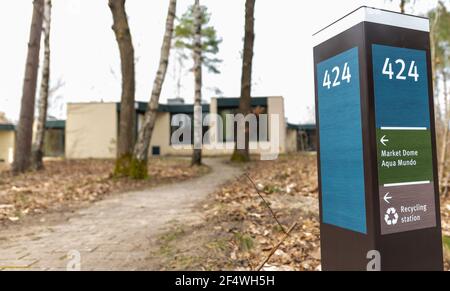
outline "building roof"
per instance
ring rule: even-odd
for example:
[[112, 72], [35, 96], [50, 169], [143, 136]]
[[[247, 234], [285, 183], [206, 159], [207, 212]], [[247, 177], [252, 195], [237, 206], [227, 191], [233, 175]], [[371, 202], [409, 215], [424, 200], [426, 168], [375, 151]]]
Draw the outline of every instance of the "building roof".
[[299, 125], [290, 123], [288, 121], [287, 126], [288, 129], [297, 130], [299, 129]]
[[[240, 103], [240, 98], [217, 98], [217, 103], [218, 107], [226, 108], [230, 108], [230, 107], [234, 108], [238, 108]], [[268, 97], [252, 97], [251, 100], [251, 105], [254, 106], [267, 106], [268, 101]]]
[[13, 131], [15, 130], [15, 126], [12, 124], [0, 124], [0, 131]]
[[[46, 129], [65, 129], [66, 120], [48, 120], [46, 123]], [[16, 128], [17, 127], [13, 124], [0, 124], [0, 131], [14, 131]]]
[[64, 120], [47, 120], [46, 123], [46, 129], [65, 129], [66, 121]]
[[[157, 112], [167, 112], [177, 114], [193, 114], [193, 104], [160, 104]], [[217, 98], [217, 106], [220, 108], [239, 108], [240, 98]], [[267, 106], [268, 101], [268, 97], [252, 97], [251, 106]], [[148, 103], [144, 102], [137, 102], [137, 111], [140, 113], [145, 113], [147, 109]], [[207, 104], [202, 104], [202, 109], [203, 113], [210, 113], [210, 103]], [[117, 103], [118, 109], [120, 112], [120, 103]]]
[[297, 130], [314, 130], [316, 129], [316, 125], [314, 124], [297, 124], [287, 123], [287, 125], [288, 129]]
[[[193, 104], [160, 104], [159, 107], [158, 111], [161, 112], [166, 112], [178, 114], [192, 114], [194, 109]], [[202, 104], [202, 109], [203, 113], [209, 113], [210, 109], [209, 104]]]
[[300, 130], [314, 130], [316, 129], [316, 125], [314, 124], [300, 124], [299, 127]]
[[[192, 114], [194, 105], [192, 104], [159, 104], [158, 111], [159, 112], [165, 112], [177, 114]], [[144, 102], [136, 102], [136, 111], [139, 113], [143, 114], [147, 111], [148, 103]], [[209, 113], [210, 109], [208, 104], [202, 104], [202, 107], [203, 113]], [[117, 102], [117, 110], [120, 111], [121, 104]]]
[[[158, 112], [167, 112], [177, 114], [193, 114], [193, 104], [159, 104]], [[216, 98], [218, 108], [239, 108], [240, 99], [239, 97], [235, 98], [227, 98], [223, 97], [221, 98]], [[255, 107], [258, 106], [268, 106], [268, 97], [251, 97], [251, 105]], [[147, 111], [148, 103], [146, 102], [135, 102], [136, 112], [143, 114]], [[202, 103], [203, 113], [210, 113], [210, 103]], [[121, 105], [120, 102], [116, 102], [117, 109], [120, 113], [120, 109]]]

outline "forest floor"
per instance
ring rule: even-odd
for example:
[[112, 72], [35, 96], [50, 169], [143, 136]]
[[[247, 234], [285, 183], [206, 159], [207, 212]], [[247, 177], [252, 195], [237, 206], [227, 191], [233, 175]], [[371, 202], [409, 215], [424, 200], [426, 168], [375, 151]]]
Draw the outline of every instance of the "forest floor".
[[[28, 222], [14, 225], [7, 225], [0, 228], [0, 270], [125, 270], [152, 269], [143, 264], [156, 240], [163, 233], [167, 232], [171, 221], [182, 221], [193, 225], [204, 220], [192, 208], [228, 180], [233, 180], [240, 169], [223, 163], [216, 159], [204, 159], [209, 171], [200, 177], [143, 190], [129, 191], [109, 196], [88, 206], [71, 212], [50, 213]], [[180, 166], [176, 162], [173, 167]]]
[[[316, 155], [297, 154], [296, 155], [282, 156], [279, 160], [266, 162], [260, 161], [252, 162], [245, 170], [248, 176], [242, 175], [233, 182], [225, 185], [196, 207], [205, 218], [205, 222], [197, 224], [187, 224], [180, 221], [174, 221], [171, 230], [160, 237], [157, 246], [150, 257], [158, 259], [150, 259], [148, 264], [154, 269], [163, 270], [257, 270], [276, 244], [285, 236], [283, 229], [287, 230], [296, 223], [291, 233], [261, 270], [320, 270], [320, 241], [318, 207], [318, 195]], [[442, 221], [444, 237], [447, 247], [445, 268], [450, 271], [450, 199], [442, 200]], [[278, 224], [258, 194], [257, 189], [270, 206], [280, 223]]]
[[[65, 270], [69, 251], [76, 250], [81, 254], [82, 270], [257, 270], [267, 257], [275, 245], [285, 237], [285, 230], [292, 229], [291, 233], [261, 269], [266, 270], [320, 270], [320, 245], [316, 156], [312, 154], [283, 155], [277, 161], [255, 161], [247, 165], [235, 165], [221, 159], [205, 159], [207, 167], [191, 169], [187, 160], [169, 159], [152, 159], [151, 180], [141, 182], [124, 179], [113, 179], [109, 173], [114, 165], [111, 161], [61, 161], [48, 163], [46, 171], [15, 177], [6, 172], [0, 173], [0, 211], [3, 223], [0, 227], [0, 269]], [[450, 198], [441, 202], [442, 225], [446, 244], [446, 269], [450, 270]], [[270, 205], [271, 213], [264, 200]]]
[[155, 158], [150, 160], [149, 179], [143, 180], [134, 180], [126, 178], [113, 178], [114, 161], [110, 160], [56, 160], [45, 162], [45, 171], [31, 172], [17, 176], [13, 176], [4, 164], [0, 169], [0, 225], [22, 222], [24, 218], [45, 213], [60, 212], [66, 212], [85, 207], [110, 195], [127, 191], [145, 189], [168, 183], [177, 182], [200, 176], [208, 172], [208, 167], [190, 167], [190, 161], [181, 159], [169, 158]]

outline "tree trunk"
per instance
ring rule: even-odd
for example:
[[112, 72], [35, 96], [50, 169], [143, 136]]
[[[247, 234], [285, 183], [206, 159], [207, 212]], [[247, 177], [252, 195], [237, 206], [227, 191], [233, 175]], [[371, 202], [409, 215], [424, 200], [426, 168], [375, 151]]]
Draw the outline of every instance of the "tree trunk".
[[135, 75], [134, 52], [133, 44], [125, 8], [125, 0], [109, 0], [109, 5], [113, 18], [113, 24], [112, 28], [115, 34], [120, 53], [122, 80], [122, 90], [119, 123], [119, 129], [117, 145], [117, 157], [115, 171], [115, 175], [119, 176], [128, 175], [130, 169], [131, 159], [134, 141], [135, 111]]
[[44, 56], [41, 83], [39, 105], [38, 104], [39, 115], [37, 121], [36, 132], [32, 152], [32, 165], [35, 170], [42, 170], [44, 167], [43, 163], [44, 149], [45, 127], [47, 116], [49, 89], [50, 67], [50, 40], [51, 18], [51, 9], [52, 5], [51, 0], [45, 0], [44, 9], [44, 20], [43, 24], [44, 44]]
[[201, 39], [202, 19], [201, 9], [199, 0], [195, 0], [194, 12], [195, 14], [194, 27], [195, 31], [194, 42], [194, 65], [195, 87], [194, 117], [194, 146], [192, 160], [192, 165], [202, 165], [202, 151], [201, 147], [202, 139], [202, 122], [201, 115], [199, 109], [201, 108], [202, 90], [202, 41]]
[[[439, 175], [440, 191], [442, 190], [441, 186], [443, 185], [444, 174], [443, 165], [443, 160], [445, 160], [446, 150], [443, 146], [447, 147], [448, 126], [448, 111], [448, 100], [445, 100], [444, 107], [445, 112], [443, 118], [441, 112], [441, 108], [439, 99], [438, 64], [438, 57], [436, 52], [438, 43], [437, 42], [437, 29], [439, 21], [440, 15], [439, 9], [437, 9], [435, 14], [434, 20], [431, 24], [430, 39], [431, 52], [432, 64], [432, 80], [434, 88], [434, 92], [436, 123], [436, 133], [438, 141], [437, 142], [442, 144], [441, 149], [439, 161]], [[439, 136], [441, 139], [439, 142]], [[439, 133], [442, 131], [442, 134]]]
[[152, 93], [141, 129], [140, 129], [137, 142], [134, 148], [134, 152], [130, 175], [133, 178], [138, 179], [142, 179], [146, 178], [148, 174], [147, 167], [149, 147], [157, 115], [157, 110], [159, 106], [159, 101], [162, 88], [165, 79], [168, 66], [171, 47], [171, 42], [173, 34], [175, 17], [176, 17], [176, 10], [177, 0], [171, 0], [170, 3], [166, 23], [166, 28], [162, 46], [159, 67], [154, 81]]
[[441, 185], [441, 193], [444, 193], [444, 189], [446, 186], [444, 182], [444, 179], [446, 171], [447, 159], [448, 141], [449, 129], [450, 115], [448, 105], [449, 99], [448, 101], [447, 79], [447, 75], [444, 67], [442, 70], [443, 85], [444, 97], [444, 122], [443, 126], [444, 128], [444, 132], [442, 136], [442, 140], [441, 153], [439, 164], [439, 181]]
[[[242, 72], [241, 83], [241, 93], [239, 111], [245, 116], [251, 113], [251, 92], [252, 72], [253, 52], [255, 36], [254, 31], [254, 16], [255, 0], [246, 0], [245, 27], [244, 48]], [[242, 126], [243, 127], [236, 130], [241, 131], [245, 131], [245, 149], [239, 149], [237, 141], [234, 153], [232, 157], [232, 161], [247, 162], [250, 160], [249, 145], [249, 125], [246, 121]]]
[[403, 14], [405, 14], [406, 0], [401, 0], [400, 3], [400, 12]]
[[20, 119], [18, 124], [17, 135], [14, 154], [14, 161], [12, 166], [12, 170], [14, 174], [22, 173], [29, 169], [31, 152], [35, 102], [36, 89], [39, 61], [40, 44], [42, 31], [43, 21], [44, 0], [33, 0], [33, 13], [28, 46], [28, 50], [23, 88], [23, 93], [21, 103]]

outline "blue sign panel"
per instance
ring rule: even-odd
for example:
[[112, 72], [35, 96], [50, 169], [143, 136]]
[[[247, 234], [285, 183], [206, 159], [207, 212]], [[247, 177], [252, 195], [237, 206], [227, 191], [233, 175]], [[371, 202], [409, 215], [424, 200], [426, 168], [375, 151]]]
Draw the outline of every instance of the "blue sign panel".
[[364, 167], [361, 117], [360, 86], [358, 48], [356, 47], [317, 64], [318, 103], [320, 144], [320, 160], [322, 196], [322, 222], [361, 233], [367, 234], [365, 198]]
[[387, 127], [422, 127], [429, 128], [430, 124], [428, 80], [427, 74], [426, 53], [425, 51], [379, 45], [372, 45], [373, 61], [374, 83], [376, 122], [376, 128]]

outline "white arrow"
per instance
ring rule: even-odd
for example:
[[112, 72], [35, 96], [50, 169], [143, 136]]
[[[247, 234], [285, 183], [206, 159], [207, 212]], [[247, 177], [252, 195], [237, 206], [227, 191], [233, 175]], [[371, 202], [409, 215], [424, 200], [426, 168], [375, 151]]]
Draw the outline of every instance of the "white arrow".
[[384, 201], [388, 204], [390, 204], [390, 199], [391, 201], [392, 197], [388, 195], [390, 195], [389, 191], [388, 193], [386, 193], [384, 197]]
[[389, 142], [389, 139], [386, 139], [386, 135], [385, 135], [381, 138], [380, 142], [384, 145], [382, 146], [386, 146], [386, 142]]

